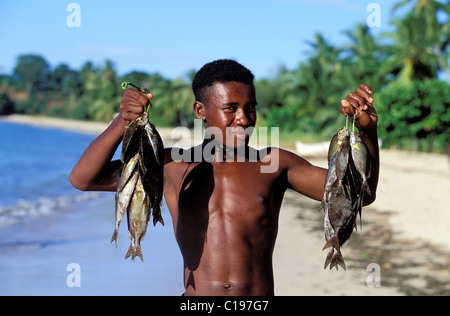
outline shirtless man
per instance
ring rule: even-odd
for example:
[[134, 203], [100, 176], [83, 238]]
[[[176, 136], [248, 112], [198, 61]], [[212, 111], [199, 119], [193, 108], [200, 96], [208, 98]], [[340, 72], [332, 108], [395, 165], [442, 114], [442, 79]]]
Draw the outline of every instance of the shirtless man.
[[[258, 152], [248, 146], [250, 135], [246, 131], [255, 126], [257, 104], [253, 74], [235, 61], [219, 60], [206, 65], [197, 73], [193, 83], [195, 98], [193, 109], [196, 116], [203, 121], [207, 130], [213, 126], [213, 132], [206, 136], [202, 145], [187, 151], [166, 149], [164, 172], [164, 196], [173, 221], [174, 232], [184, 260], [184, 275], [185, 295], [202, 295], [206, 296], [227, 295], [237, 296], [244, 295], [261, 296], [274, 295], [274, 283], [272, 257], [277, 234], [279, 213], [285, 191], [289, 188], [318, 201], [322, 199], [327, 170], [312, 165], [300, 157], [290, 152], [276, 148]], [[126, 90], [121, 101], [121, 113], [111, 124], [87, 149], [73, 170], [70, 177], [71, 183], [80, 190], [116, 191], [117, 171], [123, 166], [121, 162], [111, 160], [122, 139], [125, 127], [142, 113], [152, 95], [145, 96], [134, 90]], [[364, 205], [374, 202], [378, 176], [379, 160], [377, 137], [377, 118], [373, 104], [372, 92], [369, 86], [363, 84], [341, 102], [340, 112], [352, 118], [357, 113], [357, 127], [373, 158], [372, 176], [370, 180], [371, 196], [366, 198]], [[182, 153], [184, 157], [193, 157], [198, 148], [203, 153], [201, 159], [174, 160], [172, 153]], [[275, 162], [278, 167], [270, 172], [262, 172], [262, 167]], [[207, 147], [214, 141], [216, 145]]]

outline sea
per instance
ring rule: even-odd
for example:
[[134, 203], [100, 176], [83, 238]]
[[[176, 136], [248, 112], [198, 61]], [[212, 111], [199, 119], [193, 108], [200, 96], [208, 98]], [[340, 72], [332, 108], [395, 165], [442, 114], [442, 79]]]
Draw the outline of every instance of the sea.
[[162, 214], [167, 226], [149, 224], [146, 236], [142, 243], [144, 262], [124, 258], [130, 244], [125, 217], [120, 227], [118, 248], [110, 242], [114, 227], [114, 192], [81, 192], [72, 187], [69, 181], [69, 174], [83, 152], [97, 135], [73, 132], [51, 128], [45, 128], [0, 121], [0, 295], [43, 296], [180, 296], [183, 292], [183, 264], [181, 255], [175, 240], [171, 219], [164, 201]]

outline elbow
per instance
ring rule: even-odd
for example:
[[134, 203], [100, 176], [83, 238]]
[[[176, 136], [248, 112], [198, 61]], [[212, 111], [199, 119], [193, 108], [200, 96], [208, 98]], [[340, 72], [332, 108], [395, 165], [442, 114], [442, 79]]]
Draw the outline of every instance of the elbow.
[[82, 182], [79, 178], [74, 171], [72, 171], [69, 177], [69, 180], [73, 187], [81, 191], [88, 191], [88, 185]]

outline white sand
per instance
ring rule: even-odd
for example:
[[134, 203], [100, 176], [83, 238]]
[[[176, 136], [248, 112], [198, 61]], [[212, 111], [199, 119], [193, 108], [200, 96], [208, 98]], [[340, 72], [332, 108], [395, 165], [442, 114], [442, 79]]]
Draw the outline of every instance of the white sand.
[[[368, 262], [347, 261], [347, 271], [323, 270], [326, 253], [321, 251], [325, 241], [322, 232], [311, 231], [311, 226], [324, 216], [312, 214], [313, 202], [293, 192], [288, 192], [282, 210], [279, 236], [274, 256], [276, 291], [277, 295], [398, 295], [433, 294], [446, 295], [450, 294], [450, 221], [447, 198], [450, 192], [450, 167], [448, 157], [444, 155], [381, 150], [381, 170], [376, 202], [363, 210], [363, 230], [354, 233], [369, 245], [374, 244], [381, 259], [383, 252], [392, 253], [387, 261], [379, 262], [381, 270], [381, 288], [372, 288], [367, 286], [367, 279], [373, 270], [367, 271]], [[354, 259], [361, 255], [364, 250], [355, 250], [351, 239], [348, 247], [342, 251], [345, 259], [347, 254]], [[326, 158], [310, 160], [313, 164], [326, 167]], [[392, 229], [392, 233], [384, 232], [377, 234], [378, 226], [387, 230]], [[372, 224], [364, 228], [369, 214]], [[306, 219], [297, 218], [300, 213], [306, 213]], [[427, 279], [433, 279], [437, 285], [429, 285]], [[388, 221], [383, 223], [387, 216]], [[412, 280], [411, 275], [416, 275]]]
[[109, 124], [98, 122], [92, 122], [75, 120], [71, 120], [55, 118], [36, 116], [21, 115], [13, 114], [15, 115], [4, 116], [0, 116], [0, 121], [10, 122], [35, 126], [49, 128], [54, 128], [68, 130], [78, 132], [93, 134], [99, 134], [103, 132]]

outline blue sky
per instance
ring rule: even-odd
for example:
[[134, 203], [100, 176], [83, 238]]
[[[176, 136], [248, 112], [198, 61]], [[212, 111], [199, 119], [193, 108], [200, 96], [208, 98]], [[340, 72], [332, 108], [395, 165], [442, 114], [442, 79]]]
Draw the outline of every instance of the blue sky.
[[[258, 78], [273, 76], [281, 64], [292, 69], [307, 57], [308, 46], [307, 41], [313, 40], [315, 33], [320, 32], [333, 43], [340, 44], [346, 41], [343, 31], [351, 29], [358, 23], [365, 23], [369, 14], [366, 9], [370, 3], [378, 3], [381, 9], [381, 27], [374, 30], [376, 32], [387, 31], [391, 17], [390, 8], [400, 0], [231, 0], [224, 1], [210, 0], [166, 0], [162, 1], [126, 0], [20, 0], [8, 1], [2, 0], [0, 8], [0, 73], [11, 73], [18, 55], [30, 53], [40, 54], [54, 67], [60, 63], [65, 63], [76, 69], [88, 60], [100, 65], [107, 59], [112, 60], [119, 74], [123, 74], [132, 70], [139, 70], [151, 73], [158, 72], [170, 78], [183, 76], [188, 70], [200, 68], [204, 63], [221, 58], [233, 58], [250, 68]], [[66, 21], [70, 13], [65, 10], [72, 1], [80, 5], [81, 27], [69, 28]]]

